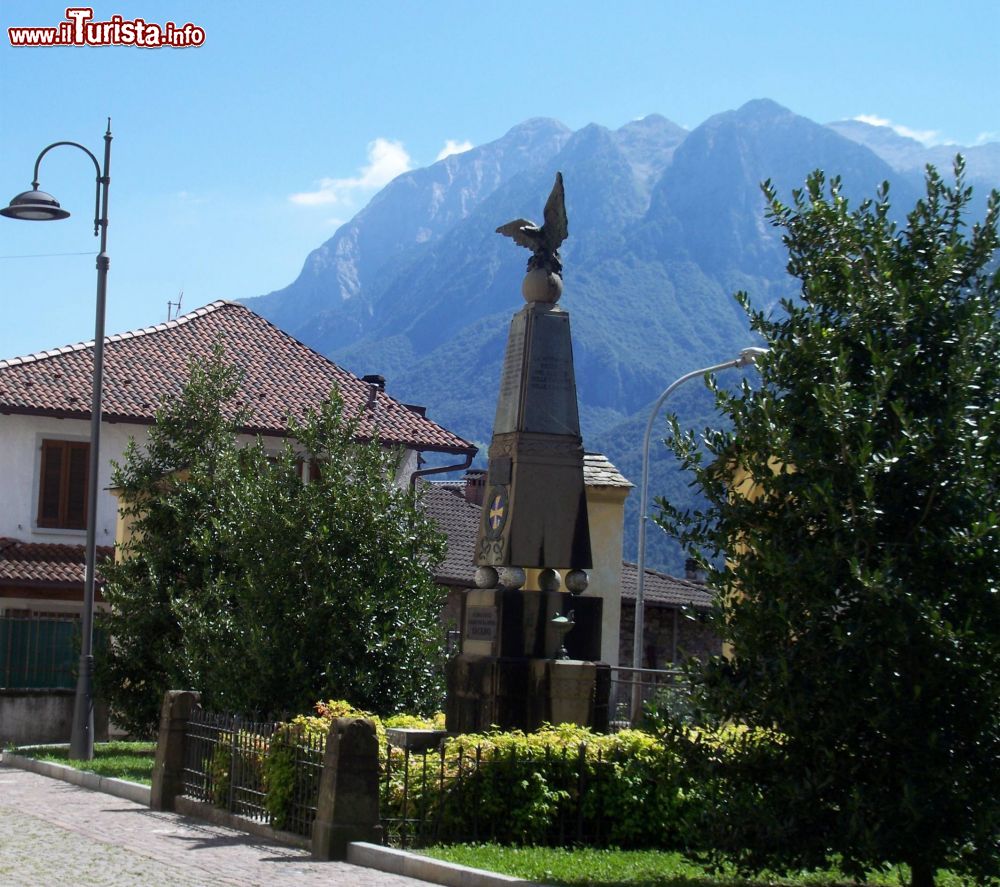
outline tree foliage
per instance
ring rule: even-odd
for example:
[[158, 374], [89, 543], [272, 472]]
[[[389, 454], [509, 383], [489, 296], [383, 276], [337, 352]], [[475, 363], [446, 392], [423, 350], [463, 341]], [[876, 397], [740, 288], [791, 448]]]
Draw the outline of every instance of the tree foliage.
[[928, 167], [925, 195], [900, 224], [891, 221], [888, 185], [855, 209], [842, 197], [840, 181], [814, 173], [786, 206], [765, 183], [770, 220], [784, 231], [789, 273], [801, 281], [800, 297], [771, 313], [754, 311], [740, 293], [754, 329], [772, 349], [760, 364], [761, 381], [732, 394], [716, 389], [717, 405], [732, 427], [708, 431], [700, 441], [675, 425], [668, 443], [690, 470], [709, 506], [683, 512], [661, 501], [661, 522], [703, 557], [721, 601], [715, 618], [732, 645], [732, 657], [713, 660], [704, 676], [702, 702], [708, 715], [777, 731], [781, 741], [714, 764], [720, 806], [705, 824], [719, 848], [735, 853], [748, 868], [818, 865], [834, 855], [856, 877], [887, 862], [909, 863], [914, 884], [928, 884], [941, 865], [981, 877], [1000, 875], [1000, 288], [997, 264], [999, 194], [992, 193], [984, 221], [969, 228], [965, 216], [970, 196], [959, 157], [953, 187]]
[[[201, 689], [206, 704], [220, 710], [265, 713], [307, 710], [316, 698], [343, 697], [358, 706], [385, 714], [407, 707], [422, 710], [440, 703], [441, 597], [430, 568], [442, 558], [442, 539], [419, 508], [415, 495], [393, 483], [397, 459], [376, 441], [359, 442], [356, 426], [336, 394], [291, 430], [292, 438], [275, 459], [258, 440], [241, 444], [236, 434], [243, 418], [231, 409], [238, 379], [219, 350], [205, 365], [193, 364], [190, 379], [179, 397], [162, 406], [145, 445], [131, 443], [113, 476], [135, 530], [121, 563], [107, 569], [108, 630], [113, 641], [100, 673], [116, 715], [132, 730], [147, 731], [154, 725], [165, 688]], [[301, 481], [302, 460], [319, 468], [308, 483]]]

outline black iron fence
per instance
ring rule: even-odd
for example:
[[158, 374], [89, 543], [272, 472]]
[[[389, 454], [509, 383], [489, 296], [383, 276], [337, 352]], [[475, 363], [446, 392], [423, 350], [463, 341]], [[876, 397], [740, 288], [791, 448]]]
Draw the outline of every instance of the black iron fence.
[[384, 843], [404, 848], [440, 843], [495, 841], [500, 843], [563, 846], [647, 845], [642, 822], [624, 822], [621, 815], [630, 802], [633, 810], [645, 801], [655, 803], [663, 781], [655, 769], [645, 769], [635, 756], [592, 748], [584, 743], [575, 747], [501, 750], [482, 746], [445, 745], [423, 752], [385, 746], [380, 804]]
[[315, 817], [325, 745], [325, 735], [306, 732], [293, 725], [251, 721], [234, 716], [213, 714], [197, 709], [188, 721], [184, 749], [183, 794], [191, 799], [208, 803], [241, 817], [270, 825], [277, 829], [308, 837]]
[[[652, 846], [662, 839], [664, 812], [679, 802], [677, 775], [669, 758], [636, 739], [614, 744], [592, 742], [541, 744], [529, 737], [499, 746], [485, 740], [478, 744], [460, 737], [441, 741], [433, 748], [403, 747], [392, 729], [379, 752], [379, 804], [383, 843], [404, 848], [431, 844], [477, 841], [535, 845]], [[309, 837], [316, 817], [326, 738], [323, 732], [292, 724], [253, 721], [196, 709], [187, 723], [184, 746], [183, 795], [292, 834]]]

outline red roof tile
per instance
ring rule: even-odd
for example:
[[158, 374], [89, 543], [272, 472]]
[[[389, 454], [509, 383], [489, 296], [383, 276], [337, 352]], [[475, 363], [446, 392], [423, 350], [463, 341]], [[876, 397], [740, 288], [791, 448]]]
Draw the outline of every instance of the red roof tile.
[[[84, 582], [85, 564], [85, 547], [81, 545], [42, 543], [28, 543], [0, 536], [0, 586], [43, 585], [67, 585], [82, 586]], [[114, 548], [109, 546], [97, 546], [98, 562], [113, 558]], [[104, 582], [98, 574], [97, 583]]]
[[[301, 417], [306, 409], [322, 402], [336, 385], [349, 414], [360, 413], [360, 435], [367, 438], [376, 435], [386, 444], [400, 444], [415, 449], [460, 453], [475, 452], [474, 446], [380, 391], [368, 410], [369, 385], [288, 335], [240, 303], [218, 301], [171, 321], [153, 327], [108, 337], [105, 349], [103, 412], [104, 420], [150, 424], [162, 399], [176, 395], [187, 378], [191, 359], [209, 357], [216, 342], [223, 344], [227, 360], [245, 374], [232, 411], [244, 405], [251, 415], [246, 430], [252, 433], [279, 435], [286, 431], [288, 416]], [[89, 418], [93, 357], [93, 341], [0, 361], [0, 412], [51, 415], [67, 418]]]

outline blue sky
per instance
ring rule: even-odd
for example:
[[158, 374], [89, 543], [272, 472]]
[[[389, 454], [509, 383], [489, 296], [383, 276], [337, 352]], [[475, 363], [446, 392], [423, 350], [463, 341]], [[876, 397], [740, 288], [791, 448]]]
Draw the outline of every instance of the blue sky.
[[[114, 129], [110, 195], [108, 333], [165, 321], [168, 302], [183, 291], [185, 310], [222, 298], [249, 297], [283, 287], [296, 277], [308, 252], [326, 239], [396, 173], [433, 162], [445, 147], [489, 142], [529, 116], [551, 116], [575, 129], [593, 121], [613, 128], [655, 111], [688, 128], [754, 98], [768, 97], [820, 123], [867, 114], [911, 131], [930, 142], [1000, 140], [999, 4], [996, 0], [815, 2], [625, 0], [606, 2], [348, 2], [265, 2], [138, 0], [96, 3], [94, 21], [141, 18], [150, 23], [193, 23], [206, 32], [202, 47], [185, 49], [121, 47], [12, 48], [5, 29], [12, 26], [53, 26], [65, 20], [66, 2], [2, 0], [0, 16], [0, 203], [28, 188], [35, 156], [50, 141], [75, 140], [100, 153], [106, 116]], [[60, 147], [43, 161], [40, 184], [74, 214], [68, 221], [35, 225], [0, 218], [0, 358], [92, 338], [95, 291], [92, 164], [81, 152]]]

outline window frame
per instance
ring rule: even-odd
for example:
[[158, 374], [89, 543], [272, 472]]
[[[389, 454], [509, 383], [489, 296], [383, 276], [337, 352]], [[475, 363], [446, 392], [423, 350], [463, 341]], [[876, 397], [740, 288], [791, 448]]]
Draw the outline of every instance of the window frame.
[[[90, 478], [90, 442], [86, 440], [41, 436], [39, 448], [39, 462], [35, 525], [40, 530], [87, 531], [87, 508]], [[58, 475], [57, 516], [53, 518], [44, 516], [43, 511], [47, 489], [46, 476], [47, 450], [56, 449], [61, 451]], [[72, 451], [81, 451], [83, 455], [82, 476], [82, 514], [79, 522], [71, 522], [68, 515], [71, 492], [71, 467], [70, 462]]]

